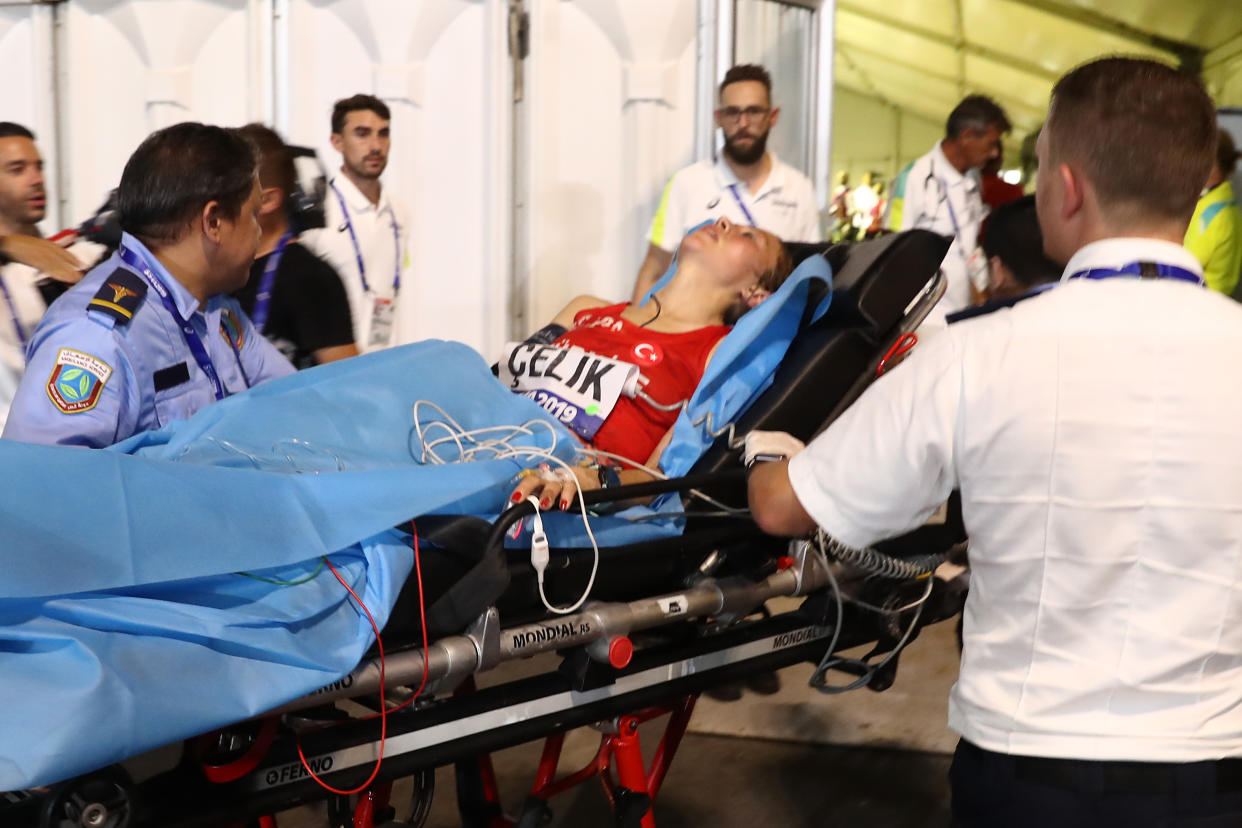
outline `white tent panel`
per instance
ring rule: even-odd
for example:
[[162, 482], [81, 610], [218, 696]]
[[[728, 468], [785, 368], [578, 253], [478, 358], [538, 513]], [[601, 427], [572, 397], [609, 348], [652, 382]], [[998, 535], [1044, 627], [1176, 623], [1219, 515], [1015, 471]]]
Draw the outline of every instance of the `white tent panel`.
[[507, 147], [508, 98], [503, 76], [497, 78], [497, 50], [503, 49], [503, 4], [492, 0], [339, 0], [330, 3], [292, 0], [276, 38], [288, 44], [288, 64], [278, 71], [278, 110], [289, 141], [314, 146], [331, 174], [339, 168], [341, 158], [330, 146], [330, 115], [334, 101], [363, 91], [385, 100], [392, 112], [392, 147], [383, 185], [408, 207], [412, 278], [402, 285], [397, 332], [402, 343], [432, 337], [457, 339], [488, 353], [496, 348], [503, 333], [506, 307], [508, 185], [506, 170], [497, 161]]
[[[837, 11], [837, 41], [861, 44], [884, 50], [900, 60], [926, 66], [945, 73], [956, 71], [956, 50], [947, 42], [938, 42], [906, 30], [892, 27], [870, 17], [860, 15], [842, 2]], [[886, 8], [885, 17], [895, 14]]]
[[76, 221], [88, 215], [117, 183], [127, 157], [151, 131], [180, 121], [195, 120], [235, 126], [264, 116], [262, 74], [252, 65], [254, 40], [260, 36], [254, 20], [262, 20], [262, 3], [240, 0], [83, 0], [62, 6], [63, 133], [69, 149], [63, 165], [66, 178], [67, 220]]
[[1036, 64], [1050, 73], [1049, 81], [1078, 64], [1107, 53], [1122, 53], [1168, 59], [1167, 53], [1097, 28], [1092, 28], [1037, 8], [1030, 8], [1021, 0], [963, 0], [963, 12], [966, 22], [966, 33], [972, 42], [991, 45], [999, 54], [1013, 55], [1015, 59]]
[[692, 0], [584, 0], [572, 3], [537, 2], [531, 6], [531, 54], [527, 61], [528, 134], [524, 136], [525, 154], [515, 160], [529, 175], [519, 275], [525, 298], [525, 324], [532, 329], [544, 324], [575, 295], [590, 294], [620, 300], [628, 296], [646, 248], [645, 234], [668, 175], [692, 160], [694, 143], [696, 3]]
[[45, 233], [54, 233], [60, 229], [61, 204], [58, 199], [59, 189], [56, 177], [57, 166], [55, 133], [57, 126], [54, 109], [55, 99], [51, 55], [51, 9], [23, 5], [0, 7], [0, 62], [6, 69], [3, 97], [4, 106], [1, 120], [17, 122], [34, 132], [45, 166], [45, 184], [49, 196], [47, 217], [41, 226]]

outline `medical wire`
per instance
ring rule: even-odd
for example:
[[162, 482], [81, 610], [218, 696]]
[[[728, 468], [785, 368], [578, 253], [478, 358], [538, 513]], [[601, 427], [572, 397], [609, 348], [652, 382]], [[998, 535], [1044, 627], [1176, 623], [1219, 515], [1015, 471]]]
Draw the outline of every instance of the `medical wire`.
[[639, 327], [646, 327], [656, 321], [660, 316], [662, 312], [662, 305], [657, 295], [653, 293], [651, 296], [651, 300], [656, 303], [656, 311], [654, 316], [650, 319], [640, 324]]
[[[338, 789], [327, 784], [308, 763], [305, 757], [300, 740], [296, 741], [297, 753], [304, 769], [322, 788], [339, 795], [350, 795], [358, 793], [370, 786], [377, 776], [383, 761], [387, 730], [387, 715], [382, 715], [381, 720], [381, 730], [378, 754], [375, 765], [369, 777], [358, 787], [348, 790]], [[339, 581], [362, 609], [373, 629], [379, 654], [380, 669], [379, 698], [381, 711], [385, 711], [385, 696], [386, 674], [384, 650], [379, 628], [367, 606], [343, 578], [330, 561], [324, 558], [325, 563]]]
[[281, 586], [297, 586], [308, 582], [314, 579], [323, 570], [326, 559], [321, 557], [317, 566], [310, 574], [294, 580], [282, 580], [269, 578], [242, 571], [234, 573], [242, 576], [266, 583]]
[[[867, 684], [875, 675], [902, 651], [916, 629], [924, 607], [934, 587], [934, 579], [929, 572], [915, 577], [928, 581], [926, 587], [919, 599], [903, 607], [888, 609], [851, 600], [855, 604], [886, 615], [897, 615], [910, 609], [915, 611], [910, 623], [897, 643], [882, 660], [876, 663], [868, 663], [859, 659], [840, 657], [834, 655], [843, 618], [843, 597], [836, 577], [828, 563], [826, 545], [834, 551], [851, 549], [829, 537], [821, 530], [816, 532], [813, 547], [816, 551], [828, 577], [837, 606], [837, 620], [832, 641], [808, 682], [813, 687], [824, 694], [837, 694], [854, 690]], [[826, 676], [830, 670], [845, 664], [852, 665], [863, 671], [858, 679], [846, 685], [838, 687], [826, 685]], [[870, 548], [876, 560], [890, 557]]]
[[[415, 402], [412, 411], [414, 422], [413, 431], [423, 446], [421, 461], [441, 465], [457, 462], [472, 462], [480, 452], [490, 452], [488, 459], [538, 459], [555, 464], [571, 478], [576, 480], [572, 467], [553, 453], [559, 441], [557, 433], [546, 420], [539, 419], [528, 421], [519, 426], [497, 426], [467, 430], [439, 406], [429, 401], [421, 400]], [[593, 562], [587, 585], [579, 599], [567, 608], [555, 607], [544, 594], [542, 573], [539, 573], [539, 588], [541, 600], [550, 612], [563, 615], [576, 611], [584, 604], [594, 586], [600, 563], [599, 547], [590, 525], [586, 505], [581, 496], [581, 491], [576, 489], [578, 495], [577, 500], [584, 528], [592, 546]], [[505, 439], [477, 440], [476, 435], [500, 432], [515, 436], [536, 434], [529, 426], [538, 425], [546, 428], [552, 438], [552, 447], [545, 448], [510, 445]], [[425, 429], [418, 412], [422, 405], [432, 408], [443, 417], [445, 421], [432, 421]], [[457, 459], [448, 460], [435, 453], [437, 446], [452, 442], [458, 449]], [[424, 434], [438, 426], [449, 434], [428, 442]], [[477, 444], [469, 449], [467, 443]]]
[[373, 629], [379, 654], [380, 684], [379, 690], [380, 708], [379, 713], [364, 717], [350, 719], [351, 722], [369, 721], [377, 717], [381, 719], [381, 729], [380, 744], [376, 764], [369, 778], [355, 789], [341, 790], [326, 784], [308, 764], [299, 739], [296, 743], [297, 752], [304, 769], [313, 780], [326, 790], [339, 795], [353, 795], [366, 789], [375, 779], [382, 765], [386, 738], [387, 716], [411, 704], [418, 699], [428, 683], [429, 675], [428, 651], [429, 647], [426, 619], [425, 599], [417, 527], [412, 519], [410, 525], [413, 542], [414, 557], [419, 599], [419, 607], [423, 648], [423, 674], [421, 683], [411, 698], [391, 709], [387, 708], [385, 697], [386, 677], [386, 665], [383, 644], [379, 628], [366, 605], [325, 556], [320, 561], [326, 565], [362, 609]]

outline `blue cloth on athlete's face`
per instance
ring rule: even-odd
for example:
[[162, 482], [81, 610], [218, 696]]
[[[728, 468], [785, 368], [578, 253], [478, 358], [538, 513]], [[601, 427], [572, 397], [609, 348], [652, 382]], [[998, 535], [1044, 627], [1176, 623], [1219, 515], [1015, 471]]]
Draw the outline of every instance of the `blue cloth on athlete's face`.
[[[671, 281], [677, 269], [680, 244], [678, 249], [674, 254], [669, 266], [664, 273], [641, 299], [638, 304], [640, 306], [649, 301], [653, 294], [662, 289]], [[716, 220], [708, 219], [692, 227], [686, 234], [687, 236], [707, 225], [714, 224]]]
[[[153, 288], [149, 290], [127, 321], [91, 302], [118, 270], [138, 274], [116, 254], [97, 266], [51, 306], [32, 335], [27, 352], [27, 368], [11, 407], [3, 437], [24, 442], [101, 448], [141, 432], [187, 418], [216, 400], [214, 385], [199, 366], [181, 330]], [[204, 308], [135, 237], [124, 234], [123, 244], [145, 261], [166, 288], [182, 318], [188, 320], [204, 346], [226, 390], [229, 394], [293, 372], [293, 366], [256, 331], [236, 301], [228, 296], [211, 296]], [[165, 387], [155, 378], [161, 374], [174, 384]], [[65, 383], [66, 372], [72, 372], [73, 383]]]

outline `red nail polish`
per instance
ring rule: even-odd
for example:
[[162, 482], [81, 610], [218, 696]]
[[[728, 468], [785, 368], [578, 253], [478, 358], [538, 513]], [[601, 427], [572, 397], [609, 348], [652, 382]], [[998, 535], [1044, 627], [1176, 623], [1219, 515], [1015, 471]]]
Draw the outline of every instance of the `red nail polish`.
[[514, 492], [511, 497], [511, 502], [517, 503], [521, 501], [521, 496], [519, 492]]
[[543, 499], [540, 503], [540, 508], [545, 509], [545, 510], [549, 508], [552, 502], [548, 499]]

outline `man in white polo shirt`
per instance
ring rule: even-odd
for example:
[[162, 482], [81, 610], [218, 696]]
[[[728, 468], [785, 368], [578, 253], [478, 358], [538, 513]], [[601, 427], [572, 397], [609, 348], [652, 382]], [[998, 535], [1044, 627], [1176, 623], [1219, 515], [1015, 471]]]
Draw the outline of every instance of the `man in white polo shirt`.
[[762, 66], [747, 64], [730, 68], [719, 88], [720, 104], [715, 113], [715, 120], [725, 136], [721, 156], [713, 162], [701, 161], [680, 170], [669, 179], [650, 227], [648, 252], [636, 279], [634, 301], [638, 303], [668, 267], [685, 233], [702, 222], [725, 216], [736, 224], [755, 226], [775, 234], [784, 241], [821, 241], [822, 236], [813, 185], [805, 175], [783, 163], [766, 146], [768, 135], [779, 119], [780, 109], [771, 105], [771, 77]]
[[408, 212], [381, 182], [391, 145], [390, 126], [391, 116], [388, 106], [372, 95], [360, 94], [336, 102], [332, 115], [332, 146], [343, 155], [339, 174], [330, 179], [325, 205], [325, 227], [303, 233], [299, 240], [315, 254], [328, 261], [341, 276], [350, 305], [355, 344], [364, 353], [394, 345], [395, 312], [404, 272], [408, 264]]
[[979, 247], [979, 228], [985, 214], [980, 195], [980, 169], [990, 159], [999, 156], [1001, 137], [1012, 128], [1004, 110], [991, 99], [981, 95], [971, 95], [962, 100], [949, 115], [946, 125], [946, 137], [925, 155], [905, 167], [899, 174], [893, 185], [885, 226], [894, 231], [924, 228], [954, 239], [942, 265], [947, 281], [946, 293], [924, 323], [933, 327], [943, 327], [946, 314], [960, 310], [973, 302], [972, 284], [976, 291], [982, 291], [987, 282], [986, 258]]
[[1046, 249], [1053, 260], [1069, 261], [1059, 286], [988, 314], [956, 322], [869, 389], [837, 422], [791, 459], [755, 465], [749, 479], [751, 509], [762, 527], [777, 534], [803, 534], [818, 526], [840, 543], [859, 548], [920, 525], [954, 488], [960, 488], [972, 570], [959, 679], [951, 694], [949, 722], [962, 735], [951, 772], [954, 815], [960, 827], [1242, 826], [1242, 443], [1235, 435], [1242, 408], [1235, 354], [1242, 352], [1242, 306], [1204, 287], [1201, 268], [1180, 244], [1215, 149], [1215, 110], [1199, 79], [1153, 61], [1108, 57], [1075, 69], [1057, 83], [1038, 147], [1037, 211]]

